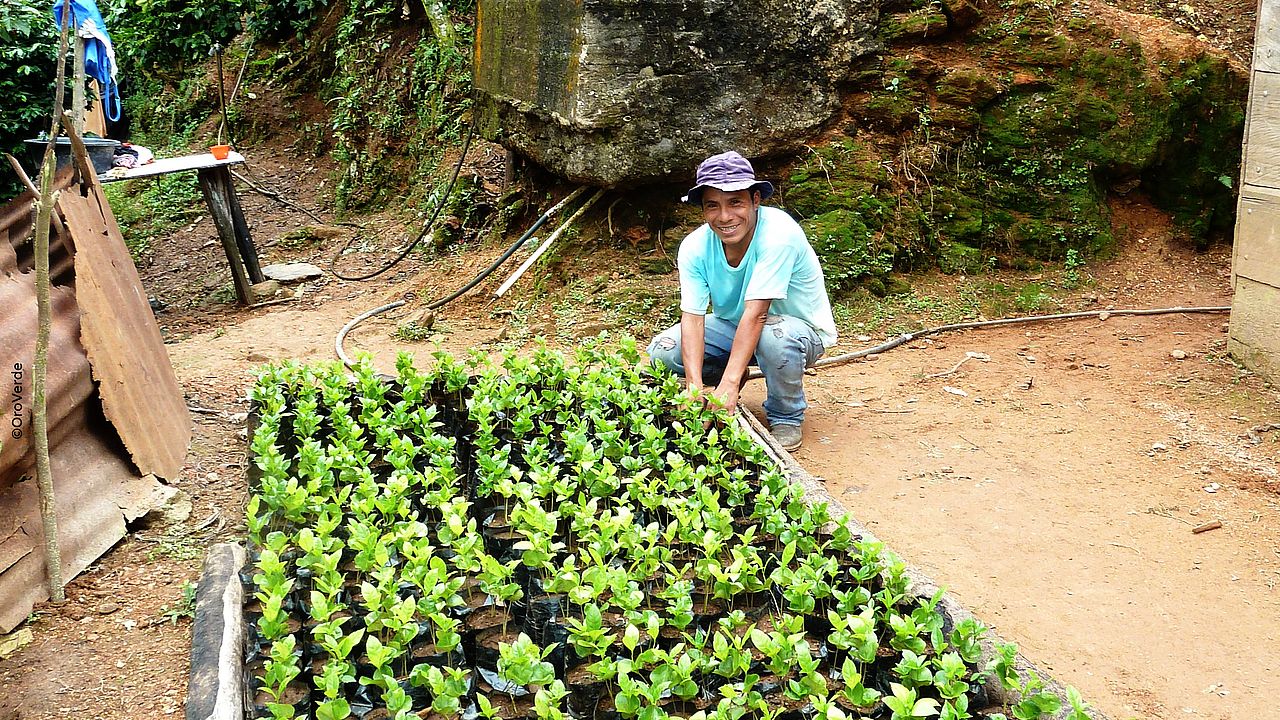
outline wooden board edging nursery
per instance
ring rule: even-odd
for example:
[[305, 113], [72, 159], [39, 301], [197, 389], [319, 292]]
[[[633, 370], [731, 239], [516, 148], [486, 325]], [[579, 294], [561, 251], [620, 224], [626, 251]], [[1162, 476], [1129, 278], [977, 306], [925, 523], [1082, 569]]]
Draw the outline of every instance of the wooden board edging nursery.
[[[676, 378], [643, 364], [633, 341], [625, 339], [614, 349], [583, 345], [569, 359], [544, 347], [494, 363], [477, 353], [464, 363], [440, 352], [426, 374], [402, 355], [394, 377], [379, 376], [369, 367], [278, 365], [264, 369], [251, 395], [258, 421], [250, 433], [251, 464], [259, 471], [247, 508], [248, 564], [236, 579], [220, 550], [201, 583], [195, 627], [188, 718], [226, 717], [227, 698], [242, 697], [238, 717], [475, 720], [801, 720], [1017, 718], [1098, 718], [1074, 691], [1064, 691], [991, 636], [988, 629], [846, 516], [816, 483], [751, 422], [689, 400]], [[243, 586], [244, 606], [238, 618], [228, 602], [233, 584]], [[228, 626], [244, 624], [242, 655]]]

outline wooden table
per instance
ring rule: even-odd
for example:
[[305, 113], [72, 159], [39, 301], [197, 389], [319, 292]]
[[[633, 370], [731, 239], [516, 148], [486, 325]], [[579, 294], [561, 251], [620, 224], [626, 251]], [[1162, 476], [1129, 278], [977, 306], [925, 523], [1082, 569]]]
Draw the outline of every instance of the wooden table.
[[242, 154], [231, 152], [226, 159], [218, 160], [208, 153], [162, 159], [126, 170], [124, 174], [114, 176], [107, 174], [98, 175], [98, 180], [103, 184], [195, 170], [231, 269], [237, 297], [242, 304], [253, 305], [254, 299], [251, 285], [265, 281], [255, 247], [232, 182], [230, 166], [246, 162]]

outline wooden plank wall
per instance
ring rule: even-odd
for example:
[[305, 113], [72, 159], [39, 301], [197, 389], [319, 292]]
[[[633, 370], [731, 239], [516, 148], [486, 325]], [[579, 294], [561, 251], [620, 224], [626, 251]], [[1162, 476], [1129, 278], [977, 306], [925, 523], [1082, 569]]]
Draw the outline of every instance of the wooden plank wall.
[[1235, 289], [1228, 346], [1231, 354], [1248, 367], [1275, 382], [1280, 380], [1280, 0], [1259, 0], [1257, 26], [1245, 137], [1233, 262], [1233, 285]]

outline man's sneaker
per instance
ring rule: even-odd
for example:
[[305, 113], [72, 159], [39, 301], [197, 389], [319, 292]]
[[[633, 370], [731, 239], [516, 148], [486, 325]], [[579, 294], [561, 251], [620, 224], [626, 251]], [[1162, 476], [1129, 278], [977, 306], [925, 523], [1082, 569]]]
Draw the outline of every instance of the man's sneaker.
[[802, 443], [802, 433], [800, 425], [788, 424], [775, 424], [770, 426], [770, 432], [774, 438], [783, 449], [790, 452], [799, 448]]

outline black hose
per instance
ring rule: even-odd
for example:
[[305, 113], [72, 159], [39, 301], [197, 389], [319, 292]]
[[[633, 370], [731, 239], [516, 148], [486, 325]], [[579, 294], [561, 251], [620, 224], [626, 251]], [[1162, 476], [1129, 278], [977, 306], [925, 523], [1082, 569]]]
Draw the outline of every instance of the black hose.
[[392, 260], [374, 272], [353, 276], [347, 276], [340, 273], [336, 268], [338, 259], [354, 241], [358, 235], [352, 237], [333, 257], [330, 264], [330, 271], [334, 276], [347, 281], [363, 281], [371, 279], [385, 273], [408, 256], [429, 233], [441, 211], [451, 195], [457, 179], [459, 175], [471, 142], [475, 124], [471, 124], [468, 129], [460, 156], [445, 190], [430, 216], [417, 237]]
[[489, 266], [483, 270], [470, 281], [445, 298], [428, 303], [425, 308], [432, 310], [438, 309], [458, 298], [476, 286], [494, 272], [512, 256], [538, 229], [544, 225], [549, 218], [552, 210], [549, 210], [536, 220], [534, 224], [499, 257]]
[[[520, 236], [504, 253], [467, 283], [448, 296], [427, 304], [425, 309], [436, 310], [455, 300], [480, 283], [507, 261], [531, 236], [568, 203], [583, 192], [586, 187], [581, 187], [544, 212], [525, 233]], [[345, 354], [343, 345], [347, 334], [365, 320], [385, 312], [404, 306], [408, 300], [399, 300], [367, 311], [354, 318], [343, 327], [335, 338], [335, 352], [347, 368], [354, 364]]]

